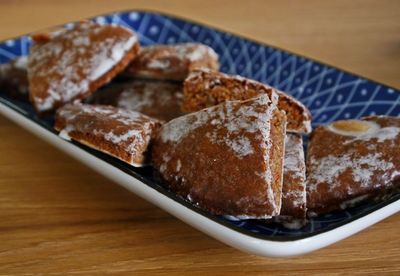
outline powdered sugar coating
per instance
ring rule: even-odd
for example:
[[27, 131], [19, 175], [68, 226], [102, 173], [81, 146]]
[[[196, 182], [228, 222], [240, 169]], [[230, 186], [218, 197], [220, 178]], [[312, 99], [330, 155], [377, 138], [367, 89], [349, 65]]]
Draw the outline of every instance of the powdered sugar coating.
[[218, 56], [213, 49], [205, 45], [197, 43], [179, 43], [181, 44], [165, 45], [153, 45], [142, 48], [138, 58], [130, 65], [126, 72], [127, 76], [134, 76], [147, 77], [159, 79], [184, 80], [190, 71], [200, 68], [206, 68], [214, 70], [218, 70], [219, 66], [218, 60]]
[[301, 136], [294, 134], [287, 134], [285, 140], [285, 153], [284, 166], [284, 170], [304, 179], [305, 177], [305, 169], [304, 162], [305, 158], [304, 155], [303, 144]]
[[[73, 139], [97, 149], [110, 154], [133, 165], [138, 165], [144, 158], [143, 154], [146, 150], [154, 131], [159, 125], [158, 121], [137, 112], [120, 109], [108, 106], [100, 106], [77, 104], [70, 104], [61, 108], [57, 111], [55, 128], [60, 131], [60, 137], [68, 140]], [[121, 151], [130, 158], [123, 159], [115, 152]], [[111, 148], [103, 143], [110, 142], [113, 148]]]
[[[177, 143], [184, 138], [195, 129], [202, 126], [207, 123], [215, 126], [212, 132], [205, 133], [212, 143], [219, 144], [226, 144], [239, 158], [253, 153], [252, 146], [248, 138], [239, 134], [245, 132], [254, 133], [259, 131], [261, 135], [260, 140], [265, 141], [266, 147], [270, 145], [269, 135], [270, 131], [269, 124], [274, 109], [269, 109], [267, 113], [256, 113], [251, 106], [242, 106], [238, 109], [234, 109], [236, 102], [226, 102], [226, 105], [204, 110], [200, 112], [190, 114], [185, 117], [181, 117], [173, 120], [174, 123], [164, 125], [161, 134], [161, 138], [164, 143], [171, 142]], [[271, 102], [267, 95], [263, 95], [257, 99], [257, 104], [264, 105], [269, 105]], [[222, 138], [218, 133], [223, 129], [226, 129], [228, 135]], [[259, 123], [254, 123], [253, 118], [267, 123], [261, 128]], [[277, 95], [273, 95], [273, 100], [276, 105]], [[243, 118], [251, 118], [249, 121]]]
[[348, 206], [347, 202], [359, 202], [355, 198], [365, 199], [385, 193], [393, 189], [400, 174], [400, 146], [400, 119], [394, 117], [372, 116], [361, 120], [364, 123], [368, 123], [370, 127], [365, 131], [346, 133], [331, 126], [325, 127], [318, 127], [312, 135], [308, 153], [308, 173], [307, 186], [309, 208], [314, 214]]
[[[179, 102], [179, 98], [181, 98], [181, 91], [176, 87], [172, 86], [168, 86], [168, 84], [162, 84], [155, 82], [150, 82], [145, 85], [141, 94], [135, 93], [131, 90], [128, 89], [122, 92], [119, 98], [118, 104], [120, 107], [132, 110], [138, 110], [143, 111], [147, 109], [152, 107], [159, 102], [164, 104], [175, 100]], [[165, 89], [177, 89], [172, 93], [162, 91]]]
[[205, 45], [197, 43], [179, 43], [181, 44], [165, 45], [155, 45], [149, 46], [143, 49], [141, 54], [144, 59], [149, 58], [145, 55], [150, 55], [154, 53], [154, 52], [158, 52], [157, 59], [150, 59], [149, 66], [151, 68], [165, 69], [171, 65], [166, 58], [173, 57], [183, 61], [187, 60], [191, 62], [199, 61], [203, 59], [208, 56], [218, 61], [218, 56], [215, 51], [211, 48]]
[[[275, 198], [276, 188], [272, 186], [281, 183], [280, 175], [272, 175], [271, 147], [274, 146], [277, 153], [283, 149], [283, 140], [276, 144], [271, 141], [272, 124], [274, 116], [284, 116], [276, 107], [278, 96], [274, 93], [271, 100], [265, 95], [246, 101], [234, 101], [228, 102], [174, 119], [162, 127], [153, 147], [153, 159], [156, 167], [167, 182], [181, 192], [183, 196], [194, 203], [204, 207], [204, 202], [210, 202], [210, 205], [206, 204], [211, 211], [241, 218], [266, 218], [279, 213], [280, 207], [280, 199]], [[244, 187], [239, 184], [242, 180], [249, 184]], [[187, 159], [193, 154], [193, 162]], [[185, 152], [190, 148], [194, 151], [189, 153]], [[220, 206], [213, 210], [211, 205]], [[203, 169], [207, 170], [203, 173], [198, 173]], [[239, 208], [236, 206], [248, 206], [245, 208]], [[284, 122], [282, 122], [282, 132], [284, 128]], [[247, 182], [248, 176], [252, 183]], [[251, 211], [245, 209], [249, 207]]]
[[115, 84], [101, 90], [93, 95], [91, 102], [98, 104], [102, 104], [111, 105], [126, 109], [140, 112], [144, 114], [161, 120], [168, 121], [174, 118], [181, 116], [180, 105], [182, 97], [182, 90], [181, 85], [168, 82], [136, 80], [124, 83]]
[[44, 111], [52, 109], [58, 102], [67, 103], [89, 92], [92, 84], [103, 76], [121, 61], [129, 50], [131, 50], [138, 41], [136, 35], [131, 30], [115, 26], [104, 26], [96, 24], [86, 23], [82, 23], [72, 30], [68, 30], [52, 37], [49, 42], [34, 44], [30, 52], [28, 64], [28, 75], [32, 92], [31, 97], [38, 111]]
[[306, 171], [302, 137], [298, 134], [288, 133], [285, 139], [285, 147], [284, 170], [283, 178], [282, 201], [281, 215], [286, 217], [283, 221], [288, 222], [290, 217], [304, 219], [306, 214], [306, 185], [305, 181], [306, 177], [305, 173]]
[[[330, 183], [329, 187], [329, 191], [333, 192], [336, 188], [337, 178], [346, 171], [350, 170], [351, 175], [354, 182], [361, 187], [367, 187], [373, 183], [371, 183], [374, 172], [378, 172], [382, 174], [382, 178], [390, 180], [392, 172], [390, 170], [394, 168], [394, 164], [392, 162], [382, 159], [382, 153], [371, 153], [364, 155], [358, 155], [350, 151], [350, 153], [337, 156], [329, 155], [320, 159], [310, 159], [310, 165], [313, 169], [313, 173], [309, 177], [309, 181], [312, 183]], [[317, 187], [315, 184], [309, 187], [309, 191], [314, 191]], [[348, 193], [352, 195], [352, 188], [348, 185]]]

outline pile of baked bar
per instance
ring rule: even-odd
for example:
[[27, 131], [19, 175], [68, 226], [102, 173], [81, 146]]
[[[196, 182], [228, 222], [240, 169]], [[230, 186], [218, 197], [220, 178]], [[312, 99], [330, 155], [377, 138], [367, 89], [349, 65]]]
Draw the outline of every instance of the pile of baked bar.
[[[197, 206], [215, 215], [223, 215], [233, 219], [259, 219], [283, 223], [287, 226], [302, 226], [307, 217], [346, 208], [364, 200], [375, 200], [399, 191], [400, 183], [400, 118], [375, 116], [354, 120], [337, 121], [325, 126], [319, 126], [311, 134], [311, 114], [303, 104], [283, 92], [260, 82], [219, 72], [218, 56], [209, 46], [193, 43], [140, 47], [138, 36], [131, 30], [118, 26], [83, 22], [68, 30], [32, 36], [33, 45], [27, 58], [20, 58], [2, 66], [0, 70], [1, 89], [16, 97], [29, 99], [40, 116], [55, 115], [55, 128], [63, 139], [71, 139], [117, 158], [134, 166], [152, 165], [157, 175], [167, 187]], [[302, 139], [310, 134], [306, 168]]]

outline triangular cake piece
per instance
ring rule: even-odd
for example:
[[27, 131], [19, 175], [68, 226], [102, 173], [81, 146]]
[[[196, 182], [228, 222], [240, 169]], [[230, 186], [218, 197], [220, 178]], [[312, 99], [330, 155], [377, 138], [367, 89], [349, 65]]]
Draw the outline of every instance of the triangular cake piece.
[[124, 73], [125, 76], [130, 77], [136, 77], [156, 79], [182, 81], [187, 77], [190, 72], [196, 69], [203, 68], [214, 70], [218, 70], [219, 67], [218, 56], [213, 49], [206, 45], [198, 43], [179, 43], [181, 44], [161, 45], [153, 45], [142, 48], [138, 57], [128, 67]]
[[68, 140], [71, 139], [97, 150], [104, 152], [132, 165], [140, 167], [146, 163], [147, 159], [147, 153], [149, 144], [160, 124], [158, 120], [149, 117], [137, 112], [117, 108], [109, 106], [78, 104], [68, 104], [57, 110], [55, 121], [55, 129], [59, 131], [61, 137]]
[[182, 85], [175, 83], [163, 81], [141, 80], [134, 80], [132, 81], [113, 84], [102, 89], [96, 92], [90, 100], [91, 103], [115, 106], [126, 109], [140, 112], [151, 117], [166, 121], [170, 120], [183, 115], [180, 109], [182, 98]]
[[272, 100], [266, 95], [244, 101], [231, 101], [177, 118], [163, 125], [153, 145], [152, 154], [154, 166], [162, 178], [172, 190], [193, 203], [213, 214], [233, 216], [240, 219], [251, 219], [268, 218], [279, 214], [281, 206], [282, 174], [283, 168], [284, 142], [286, 127], [286, 115], [276, 107], [278, 96], [272, 92]]
[[320, 126], [315, 129], [310, 139], [307, 157], [307, 207], [310, 216], [317, 215], [339, 209], [345, 209], [365, 200], [389, 195], [400, 189], [400, 117], [372, 116], [357, 120], [344, 120], [334, 122], [327, 126]]
[[132, 31], [123, 27], [112, 25], [105, 25], [86, 22], [75, 25], [73, 29], [62, 31], [47, 37], [42, 35], [33, 38], [34, 43], [30, 50], [28, 62], [28, 74], [30, 94], [30, 98], [37, 112], [45, 112], [53, 110], [65, 104], [88, 96], [101, 86], [108, 82], [126, 67], [139, 51], [139, 44], [137, 35]]
[[220, 103], [229, 100], [244, 100], [258, 96], [262, 94], [266, 94], [270, 96], [273, 92], [279, 95], [278, 107], [286, 112], [288, 122], [287, 129], [288, 132], [305, 133], [311, 133], [311, 113], [303, 104], [285, 93], [267, 85], [256, 81], [244, 78], [240, 76], [230, 75], [218, 72], [214, 72], [209, 70], [196, 70], [190, 74], [184, 83], [182, 110], [185, 112], [194, 112]]

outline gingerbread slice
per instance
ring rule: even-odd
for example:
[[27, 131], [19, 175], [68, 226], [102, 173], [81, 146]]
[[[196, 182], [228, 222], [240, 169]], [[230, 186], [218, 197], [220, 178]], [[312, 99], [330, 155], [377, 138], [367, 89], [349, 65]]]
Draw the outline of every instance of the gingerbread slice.
[[33, 37], [34, 43], [30, 50], [28, 65], [28, 76], [31, 101], [38, 112], [45, 112], [50, 111], [75, 100], [85, 98], [110, 80], [127, 66], [137, 54], [139, 50], [138, 36], [132, 31], [123, 27], [112, 25], [102, 25], [86, 22], [77, 25], [72, 29], [59, 32], [50, 36], [40, 35]]
[[180, 108], [182, 97], [182, 86], [179, 84], [160, 81], [149, 81], [136, 80], [125, 83], [114, 84], [99, 91], [94, 94], [90, 102], [97, 104], [111, 105], [126, 109], [140, 112], [151, 117], [159, 119], [164, 121], [168, 121], [179, 116], [183, 115]]
[[357, 203], [371, 198], [384, 195], [400, 188], [400, 118], [380, 116], [372, 116], [359, 120], [350, 120], [338, 121], [326, 126], [320, 126], [315, 129], [310, 140], [307, 158], [307, 206], [310, 215], [317, 215], [339, 209], [344, 209]]
[[231, 101], [177, 118], [163, 125], [153, 144], [152, 154], [154, 166], [162, 178], [171, 189], [194, 204], [216, 215], [227, 215], [242, 219], [251, 219], [268, 218], [279, 214], [281, 206], [282, 174], [283, 168], [284, 143], [286, 120], [285, 114], [277, 108], [276, 104], [278, 96], [272, 92], [272, 100], [266, 95], [245, 101]]
[[28, 100], [28, 88], [27, 65], [27, 56], [22, 56], [15, 59], [8, 63], [0, 65], [0, 93], [6, 93], [11, 96], [20, 99], [24, 100]]
[[302, 137], [298, 134], [291, 133], [287, 133], [285, 140], [285, 147], [284, 168], [283, 177], [282, 200], [282, 206], [280, 215], [274, 218], [274, 221], [283, 224], [286, 228], [297, 229], [302, 227], [306, 222], [306, 171]]
[[265, 84], [238, 76], [224, 74], [219, 72], [214, 72], [207, 70], [198, 70], [191, 73], [184, 83], [184, 94], [182, 108], [183, 112], [194, 112], [220, 103], [229, 100], [243, 100], [258, 96], [262, 94], [266, 94], [270, 96], [273, 92], [279, 95], [278, 107], [286, 112], [288, 123], [287, 130], [290, 132], [303, 133], [307, 133], [311, 132], [311, 114], [305, 106], [294, 98]]
[[306, 183], [305, 185], [306, 173], [305, 162], [302, 137], [298, 134], [288, 133], [285, 140], [285, 147], [284, 170], [283, 180], [282, 201], [282, 209], [280, 215], [296, 218], [306, 218]]
[[128, 76], [168, 80], [176, 80], [181, 81], [185, 79], [192, 70], [200, 68], [205, 68], [213, 70], [218, 70], [219, 66], [218, 60], [218, 56], [213, 49], [205, 45], [197, 43], [181, 43], [183, 44], [165, 45], [155, 45], [142, 48], [138, 57], [129, 66], [125, 72], [125, 75]]
[[149, 144], [155, 132], [160, 126], [159, 121], [151, 118], [140, 113], [117, 108], [109, 106], [78, 104], [68, 104], [57, 110], [55, 121], [55, 129], [59, 131], [62, 138], [67, 139], [71, 139], [95, 149], [104, 152], [134, 166], [143, 166], [147, 160], [146, 155]]

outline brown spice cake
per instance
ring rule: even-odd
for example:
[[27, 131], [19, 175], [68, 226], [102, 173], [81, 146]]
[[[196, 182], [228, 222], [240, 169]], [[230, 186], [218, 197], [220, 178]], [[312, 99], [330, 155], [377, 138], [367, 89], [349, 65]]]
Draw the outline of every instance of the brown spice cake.
[[95, 93], [90, 101], [95, 104], [111, 105], [130, 110], [136, 111], [157, 119], [168, 121], [179, 116], [183, 115], [180, 109], [182, 98], [182, 85], [174, 83], [162, 81], [151, 81], [136, 80], [128, 82], [113, 84]]
[[282, 201], [282, 207], [280, 215], [283, 216], [287, 216], [297, 218], [306, 218], [306, 186], [305, 182], [306, 176], [306, 172], [303, 145], [302, 137], [298, 134], [288, 133], [285, 140], [285, 147], [284, 170], [283, 180]]
[[196, 70], [190, 74], [188, 78], [185, 80], [183, 92], [184, 94], [182, 108], [183, 112], [193, 112], [218, 104], [227, 100], [243, 100], [255, 97], [264, 93], [270, 96], [272, 92], [278, 93], [279, 97], [278, 107], [286, 112], [288, 122], [287, 131], [292, 132], [296, 132], [307, 133], [311, 132], [311, 114], [307, 108], [301, 103], [292, 97], [265, 84], [238, 76], [229, 75], [218, 72], [214, 72], [207, 70]]
[[329, 212], [336, 209], [344, 209], [366, 199], [384, 195], [400, 188], [400, 118], [380, 116], [372, 116], [357, 120], [347, 120], [334, 122], [327, 126], [318, 126], [312, 134], [307, 155], [307, 170], [308, 174], [307, 185], [307, 207], [311, 216]]
[[93, 23], [85, 22], [77, 25], [72, 29], [59, 32], [50, 36], [38, 35], [33, 37], [34, 43], [30, 50], [28, 62], [28, 74], [30, 94], [30, 98], [37, 112], [45, 112], [53, 110], [64, 104], [78, 99], [82, 99], [88, 96], [101, 86], [108, 82], [126, 67], [137, 54], [139, 50], [138, 36], [132, 31], [123, 27], [112, 25], [101, 25]]
[[181, 81], [185, 79], [192, 70], [200, 68], [205, 68], [213, 70], [218, 70], [219, 66], [218, 60], [218, 56], [213, 49], [205, 45], [198, 43], [181, 43], [183, 44], [165, 45], [157, 45], [145, 47], [142, 48], [138, 57], [128, 67], [124, 74], [126, 76], [138, 77], [168, 80], [176, 80]]
[[[306, 171], [302, 136], [294, 133], [287, 133], [285, 140], [285, 146], [284, 169], [283, 176], [282, 199], [282, 205], [280, 215], [275, 217], [272, 221], [279, 223], [283, 225], [284, 227], [292, 229], [300, 229], [306, 222]], [[271, 221], [263, 221], [269, 224]]]
[[28, 91], [29, 91], [28, 87], [27, 66], [27, 56], [22, 56], [15, 59], [8, 63], [0, 65], [0, 93], [6, 93], [13, 97], [15, 97], [24, 100], [28, 100]]
[[66, 139], [71, 139], [95, 149], [104, 152], [113, 156], [134, 166], [142, 166], [146, 161], [146, 154], [150, 141], [161, 124], [156, 120], [137, 112], [120, 109], [114, 107], [108, 106], [77, 104], [68, 104], [57, 110], [55, 121], [55, 129], [60, 132], [60, 136]]
[[279, 214], [281, 206], [282, 177], [286, 115], [276, 107], [278, 96], [271, 92], [272, 100], [266, 95], [244, 101], [231, 101], [177, 118], [163, 125], [153, 144], [152, 154], [154, 166], [162, 178], [171, 189], [198, 206], [216, 215], [229, 215], [240, 219], [261, 218], [267, 218]]

